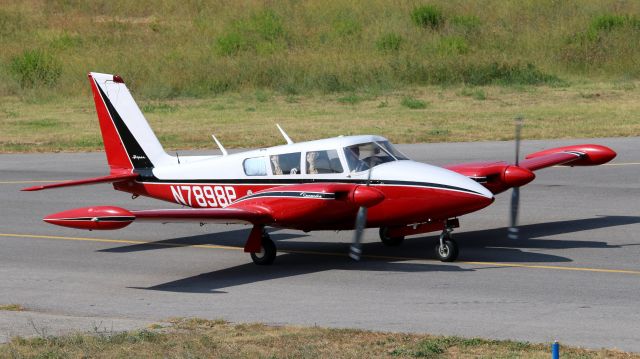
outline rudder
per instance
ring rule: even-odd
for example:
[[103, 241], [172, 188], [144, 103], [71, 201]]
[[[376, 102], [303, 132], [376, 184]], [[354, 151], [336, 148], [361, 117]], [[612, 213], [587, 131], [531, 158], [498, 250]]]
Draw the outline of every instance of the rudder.
[[88, 76], [91, 85], [108, 163], [112, 173], [135, 169], [149, 169], [170, 162], [172, 158], [165, 152], [120, 76], [91, 72]]

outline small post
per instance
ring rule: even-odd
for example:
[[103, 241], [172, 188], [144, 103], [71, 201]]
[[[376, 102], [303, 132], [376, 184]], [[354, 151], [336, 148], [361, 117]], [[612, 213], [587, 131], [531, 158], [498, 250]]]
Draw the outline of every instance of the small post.
[[552, 345], [552, 359], [559, 359], [559, 345], [558, 341], [554, 341], [554, 342]]

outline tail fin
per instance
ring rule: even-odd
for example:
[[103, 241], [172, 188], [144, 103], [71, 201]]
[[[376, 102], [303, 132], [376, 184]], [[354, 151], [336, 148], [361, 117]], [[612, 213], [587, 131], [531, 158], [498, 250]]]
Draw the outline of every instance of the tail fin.
[[148, 169], [172, 162], [172, 157], [165, 152], [143, 115], [120, 76], [93, 72], [88, 75], [94, 98], [108, 163], [112, 173], [136, 169]]

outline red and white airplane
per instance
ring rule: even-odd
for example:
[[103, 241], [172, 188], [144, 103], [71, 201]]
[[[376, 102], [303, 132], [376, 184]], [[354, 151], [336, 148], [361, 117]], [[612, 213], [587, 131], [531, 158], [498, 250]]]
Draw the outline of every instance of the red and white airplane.
[[231, 154], [213, 137], [223, 153], [219, 156], [171, 156], [165, 152], [120, 76], [90, 72], [89, 76], [110, 172], [107, 176], [25, 188], [25, 191], [112, 182], [114, 189], [130, 193], [135, 197], [142, 195], [179, 204], [190, 208], [146, 210], [129, 210], [112, 206], [97, 206], [74, 209], [46, 216], [43, 221], [62, 226], [92, 230], [108, 230], [119, 229], [139, 221], [249, 224], [253, 227], [244, 246], [256, 264], [271, 264], [276, 256], [276, 247], [264, 228], [268, 226], [306, 231], [321, 230], [348, 230], [356, 228], [350, 256], [359, 260], [362, 231], [365, 227], [379, 227], [382, 243], [392, 246], [401, 244], [406, 236], [441, 230], [440, 240], [436, 247], [436, 256], [443, 261], [454, 261], [458, 254], [458, 247], [450, 235], [452, 229], [458, 226], [458, 217], [481, 209], [493, 203], [495, 194], [514, 188], [512, 207], [512, 235], [516, 235], [515, 220], [517, 214], [518, 188], [536, 178], [532, 171], [555, 165], [584, 166], [604, 164], [614, 158], [617, 153], [607, 147], [589, 144], [556, 148], [528, 155], [525, 160], [511, 164], [504, 162], [489, 162], [469, 163], [438, 167], [410, 160], [393, 146], [387, 139], [377, 136], [347, 136], [300, 143], [295, 143], [280, 129], [288, 144], [284, 145]]

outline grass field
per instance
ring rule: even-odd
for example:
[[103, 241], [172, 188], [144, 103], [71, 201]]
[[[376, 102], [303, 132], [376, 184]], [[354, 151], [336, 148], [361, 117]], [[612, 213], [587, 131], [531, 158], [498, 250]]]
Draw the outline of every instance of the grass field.
[[143, 98], [210, 97], [215, 94], [253, 89], [270, 89], [286, 94], [330, 93], [350, 91], [397, 90], [406, 86], [435, 84], [512, 85], [564, 84], [568, 77], [575, 76], [598, 80], [637, 79], [640, 75], [640, 3], [635, 1], [590, 0], [574, 1], [535, 0], [432, 1], [342, 0], [290, 1], [154, 1], [102, 0], [89, 2], [70, 0], [3, 1], [0, 14], [0, 95], [32, 96], [34, 92], [76, 97], [84, 91], [87, 71], [118, 73], [131, 81]]
[[629, 136], [640, 135], [638, 108], [640, 69], [640, 2], [604, 0], [562, 1], [549, 0], [423, 1], [257, 1], [154, 1], [103, 0], [88, 2], [72, 0], [6, 0], [0, 9], [0, 152], [98, 150], [101, 146], [86, 74], [91, 71], [122, 74], [164, 144], [170, 149], [211, 147], [209, 133], [214, 132], [228, 147], [254, 147], [281, 143], [273, 124], [280, 122], [297, 141], [342, 134], [367, 133], [386, 135], [396, 142], [464, 141], [511, 139], [513, 116], [526, 116], [525, 138]]
[[[96, 328], [95, 333], [89, 334], [78, 333], [59, 337], [15, 338], [8, 344], [0, 345], [0, 357], [25, 358], [29, 357], [50, 358], [82, 357], [121, 358], [126, 357], [149, 358], [167, 357], [178, 358], [200, 358], [207, 357], [230, 358], [521, 358], [550, 358], [550, 345], [534, 344], [523, 342], [488, 340], [476, 338], [444, 337], [410, 334], [396, 334], [347, 329], [328, 329], [316, 327], [268, 326], [261, 324], [230, 324], [220, 320], [212, 321], [197, 319], [175, 319], [169, 327], [153, 326], [146, 330], [116, 333]], [[587, 350], [562, 346], [562, 358], [639, 358], [639, 355], [610, 350]]]
[[[355, 93], [295, 96], [263, 90], [224, 94], [208, 99], [141, 100], [139, 104], [163, 145], [170, 150], [190, 148], [215, 148], [209, 134], [215, 134], [226, 147], [258, 147], [284, 143], [274, 124], [280, 123], [295, 141], [307, 140], [339, 135], [360, 134], [381, 134], [398, 143], [496, 140], [510, 140], [513, 136], [513, 118], [521, 114], [526, 119], [523, 135], [526, 139], [595, 137], [640, 135], [640, 87], [634, 82], [617, 83], [577, 84], [568, 87], [549, 87], [543, 86], [507, 87], [496, 86], [476, 87], [453, 86], [449, 87], [431, 86], [384, 93]], [[0, 152], [102, 150], [101, 138], [92, 98], [87, 94], [84, 98], [65, 101], [43, 101], [27, 103], [17, 98], [6, 98], [0, 104]]]

